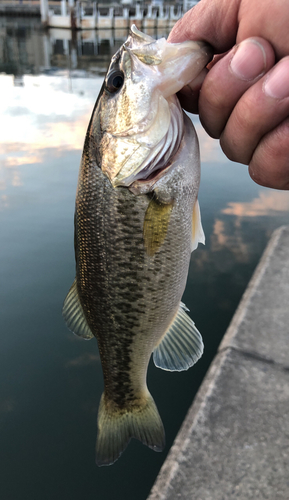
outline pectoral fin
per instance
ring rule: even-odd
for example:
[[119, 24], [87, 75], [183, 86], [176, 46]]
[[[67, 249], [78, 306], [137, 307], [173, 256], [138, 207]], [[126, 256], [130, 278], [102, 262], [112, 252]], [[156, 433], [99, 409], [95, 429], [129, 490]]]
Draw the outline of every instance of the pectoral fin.
[[206, 244], [205, 243], [205, 235], [202, 227], [200, 209], [198, 200], [196, 200], [193, 211], [192, 222], [192, 234], [191, 247], [191, 251], [193, 251], [198, 247], [198, 243]]
[[195, 364], [202, 355], [203, 351], [203, 343], [202, 338], [194, 323], [186, 313], [187, 308], [184, 304], [180, 303], [178, 312], [165, 335], [155, 349], [153, 353], [153, 359], [156, 366], [168, 371], [181, 371], [186, 370]]
[[163, 243], [165, 239], [167, 233], [170, 217], [173, 207], [173, 202], [169, 204], [162, 204], [158, 202], [154, 199], [152, 199], [149, 204], [145, 215], [143, 231], [144, 241], [145, 248], [148, 255], [152, 256], [159, 250]]
[[91, 331], [86, 319], [84, 313], [79, 297], [77, 289], [77, 283], [76, 279], [75, 279], [65, 299], [63, 308], [62, 313], [68, 328], [75, 334], [87, 340], [91, 339], [94, 335]]

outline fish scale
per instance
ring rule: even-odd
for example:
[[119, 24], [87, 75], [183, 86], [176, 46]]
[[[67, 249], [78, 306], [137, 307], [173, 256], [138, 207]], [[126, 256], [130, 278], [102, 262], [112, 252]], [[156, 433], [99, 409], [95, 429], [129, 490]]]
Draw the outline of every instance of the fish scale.
[[[146, 377], [149, 360], [153, 351], [155, 364], [166, 370], [183, 370], [193, 365], [203, 352], [202, 339], [193, 322], [187, 315], [181, 301], [187, 277], [191, 251], [203, 239], [197, 197], [200, 177], [198, 143], [192, 123], [183, 113], [174, 95], [165, 96], [158, 88], [159, 80], [154, 81], [157, 66], [160, 78], [163, 63], [163, 78], [169, 78], [165, 63], [160, 57], [161, 53], [171, 69], [173, 65], [166, 51], [181, 60], [180, 71], [185, 71], [184, 57], [191, 51], [200, 61], [197, 74], [209, 59], [208, 52], [205, 46], [196, 42], [186, 42], [175, 47], [162, 40], [157, 42], [132, 27], [129, 39], [113, 58], [89, 125], [84, 147], [76, 196], [75, 235], [76, 278], [65, 300], [63, 313], [68, 326], [74, 333], [87, 339], [97, 337], [104, 379], [104, 392], [99, 405], [96, 459], [97, 465], [108, 465], [117, 459], [133, 436], [157, 452], [164, 448], [164, 429], [154, 401], [147, 388]], [[147, 148], [150, 159], [154, 150], [159, 156], [146, 180], [147, 173], [137, 162], [143, 162], [144, 148], [141, 155], [122, 157], [126, 142], [146, 144], [146, 133], [152, 149]], [[159, 146], [155, 145], [153, 129], [156, 125], [158, 140], [163, 142], [174, 133], [181, 136], [172, 138], [179, 149], [164, 147], [163, 154], [170, 150], [172, 155], [164, 166]], [[179, 131], [174, 125], [172, 134], [167, 134], [169, 112], [172, 120], [181, 127]], [[157, 120], [149, 105], [157, 102], [160, 115]], [[140, 79], [140, 71], [153, 72], [150, 78]], [[125, 83], [122, 87], [113, 87], [114, 75], [118, 86], [122, 77]], [[115, 128], [113, 147], [108, 147]], [[138, 115], [145, 118], [145, 125], [137, 119]], [[137, 55], [133, 53], [134, 46], [138, 47]], [[144, 56], [148, 45], [149, 57]], [[172, 91], [178, 90], [170, 84]], [[126, 186], [126, 178], [131, 180]]]
[[[183, 277], [187, 275], [190, 234], [191, 234], [191, 211], [182, 209], [187, 206], [186, 198], [190, 201], [193, 189], [186, 189], [186, 193], [180, 192], [181, 204], [176, 201], [167, 237], [161, 250], [152, 258], [146, 254], [143, 241], [143, 223], [146, 211], [151, 200], [150, 196], [145, 195], [135, 196], [125, 188], [114, 188], [98, 166], [90, 160], [82, 165], [83, 171], [81, 178], [82, 188], [79, 192], [77, 201], [76, 234], [86, 250], [83, 257], [82, 252], [77, 252], [78, 276], [86, 275], [86, 280], [79, 283], [79, 294], [83, 308], [87, 315], [90, 328], [97, 335], [104, 373], [105, 391], [108, 397], [121, 407], [125, 406], [128, 384], [138, 400], [144, 377], [140, 371], [138, 379], [132, 380], [130, 364], [136, 364], [138, 355], [133, 349], [134, 343], [138, 345], [138, 350], [145, 352], [149, 343], [149, 352], [153, 350], [159, 331], [164, 332], [172, 315], [180, 301], [184, 286]], [[82, 192], [86, 193], [88, 185], [93, 185], [89, 196], [82, 197]], [[120, 346], [113, 351], [112, 347], [113, 343]], [[116, 240], [121, 241], [123, 245], [115, 245]], [[144, 366], [142, 372], [146, 372], [147, 366]], [[93, 295], [86, 292], [92, 289]]]

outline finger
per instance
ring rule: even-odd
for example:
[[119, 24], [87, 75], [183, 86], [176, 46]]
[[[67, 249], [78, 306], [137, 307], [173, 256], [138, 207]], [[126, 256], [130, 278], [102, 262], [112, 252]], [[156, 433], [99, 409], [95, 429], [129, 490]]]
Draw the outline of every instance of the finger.
[[271, 132], [265, 135], [260, 142], [254, 153], [251, 161], [249, 165], [249, 174], [255, 182], [266, 187], [269, 187], [277, 189], [289, 189], [289, 119], [287, 119]]
[[199, 97], [201, 88], [209, 69], [210, 69], [222, 58], [223, 58], [226, 53], [214, 56], [213, 60], [210, 62], [194, 80], [190, 82], [184, 87], [180, 90], [178, 94], [177, 94], [182, 107], [187, 111], [195, 114], [199, 114]]
[[279, 60], [287, 55], [289, 50], [288, 9], [288, 0], [280, 0], [276, 1], [268, 0], [262, 0], [261, 2], [249, 0], [241, 0], [238, 13], [239, 24], [237, 38], [238, 43], [247, 38], [254, 36], [258, 36], [263, 38], [269, 40], [274, 49], [277, 60]]
[[246, 40], [236, 47], [215, 64], [209, 72], [203, 84], [200, 96], [199, 107], [200, 118], [205, 129], [213, 138], [219, 138], [237, 102], [248, 89], [253, 85], [273, 66], [275, 58], [273, 50], [269, 42], [260, 38], [252, 38]]
[[194, 80], [184, 87], [182, 89], [177, 95], [181, 105], [186, 111], [197, 114], [199, 111], [198, 104], [200, 91], [205, 78], [209, 70], [204, 69]]
[[180, 42], [186, 40], [200, 40], [205, 41], [213, 46], [215, 52], [221, 53], [230, 49], [235, 43], [238, 26], [238, 11], [241, 0], [232, 0], [229, 2], [226, 0], [220, 0], [217, 2], [212, 2], [212, 0], [202, 0], [182, 17], [173, 28], [168, 38], [168, 42]]
[[282, 60], [270, 70], [268, 74], [246, 91], [237, 103], [231, 115], [221, 136], [220, 143], [225, 153], [231, 160], [246, 164], [249, 164], [256, 148], [264, 135], [273, 130], [289, 116], [289, 56]]
[[280, 0], [273, 2], [270, 0], [263, 0], [260, 2], [249, 0], [214, 0], [201, 0], [198, 4], [185, 14], [181, 20], [179, 20], [173, 28], [168, 39], [171, 42], [180, 42], [186, 40], [202, 40], [211, 44], [214, 49], [215, 53], [222, 53], [232, 48], [236, 43], [240, 43], [247, 38], [258, 36], [269, 41], [273, 47], [278, 60], [288, 55], [289, 47], [288, 12], [288, 0]]
[[199, 114], [199, 97], [201, 88], [206, 76], [207, 76], [209, 70], [222, 58], [223, 58], [226, 53], [223, 54], [215, 55], [212, 60], [193, 81], [189, 82], [186, 86], [181, 89], [178, 94], [177, 94], [182, 107], [187, 111], [195, 114]]
[[226, 55], [229, 51], [226, 52], [221, 54], [217, 54], [213, 56], [213, 59], [209, 62], [207, 66], [208, 70], [212, 69], [213, 66]]

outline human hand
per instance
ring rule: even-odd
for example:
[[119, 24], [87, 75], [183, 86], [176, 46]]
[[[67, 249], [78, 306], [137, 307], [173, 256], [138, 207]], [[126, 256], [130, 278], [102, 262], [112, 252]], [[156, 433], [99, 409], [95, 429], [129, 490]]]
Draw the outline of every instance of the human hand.
[[249, 172], [253, 180], [259, 184], [279, 189], [289, 189], [289, 4], [287, 0], [222, 0], [203, 0], [183, 16], [173, 28], [168, 40], [172, 42], [180, 42], [186, 40], [202, 40], [211, 44], [216, 55], [209, 66], [209, 70], [182, 90], [179, 95], [182, 106], [188, 111], [199, 112], [201, 122], [208, 133], [215, 138], [219, 138], [222, 149], [231, 160], [249, 165]]

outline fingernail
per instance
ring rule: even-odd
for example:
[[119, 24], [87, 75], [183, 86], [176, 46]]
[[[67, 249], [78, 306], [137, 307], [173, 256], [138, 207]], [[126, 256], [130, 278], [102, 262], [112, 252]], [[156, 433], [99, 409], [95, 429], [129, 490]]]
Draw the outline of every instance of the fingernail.
[[267, 79], [265, 80], [264, 87], [264, 92], [269, 96], [274, 98], [281, 99], [289, 97], [289, 58], [285, 58], [285, 59], [278, 63], [268, 75]]
[[247, 81], [253, 80], [264, 73], [266, 66], [266, 55], [264, 50], [261, 44], [254, 40], [249, 39], [242, 42], [238, 47], [236, 52], [231, 61], [231, 70], [239, 79]]

